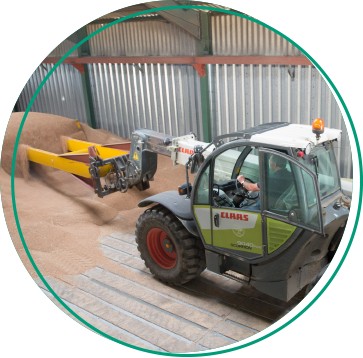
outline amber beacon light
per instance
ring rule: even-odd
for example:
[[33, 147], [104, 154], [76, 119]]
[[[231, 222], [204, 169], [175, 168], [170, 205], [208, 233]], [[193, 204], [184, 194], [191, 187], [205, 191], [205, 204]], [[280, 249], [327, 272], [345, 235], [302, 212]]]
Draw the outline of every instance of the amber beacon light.
[[318, 118], [314, 120], [312, 126], [312, 132], [317, 135], [316, 136], [317, 140], [321, 139], [320, 138], [320, 135], [324, 133], [324, 126], [325, 128], [324, 121], [322, 119]]

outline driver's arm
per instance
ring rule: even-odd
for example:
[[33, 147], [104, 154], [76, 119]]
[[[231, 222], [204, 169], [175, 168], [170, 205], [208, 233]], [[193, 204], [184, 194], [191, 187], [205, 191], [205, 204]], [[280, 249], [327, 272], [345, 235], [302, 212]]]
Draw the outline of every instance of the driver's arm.
[[[260, 189], [258, 183], [250, 183], [246, 181], [245, 182], [245, 177], [242, 175], [241, 175], [237, 177], [237, 180], [244, 186], [246, 190], [251, 191], [260, 191]], [[242, 183], [243, 181], [243, 185]]]

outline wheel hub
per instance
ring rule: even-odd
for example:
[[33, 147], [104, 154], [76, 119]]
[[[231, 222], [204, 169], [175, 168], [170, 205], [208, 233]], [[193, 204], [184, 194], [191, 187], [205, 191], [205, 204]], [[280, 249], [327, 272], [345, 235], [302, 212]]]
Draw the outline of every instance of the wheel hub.
[[147, 242], [148, 250], [151, 256], [156, 263], [161, 267], [165, 269], [171, 269], [176, 266], [177, 258], [177, 254], [174, 246], [171, 240], [167, 234], [162, 230], [158, 228], [153, 228], [148, 232], [147, 237]]
[[174, 247], [168, 238], [165, 238], [163, 241], [163, 246], [164, 250], [170, 253], [172, 253], [174, 251]]

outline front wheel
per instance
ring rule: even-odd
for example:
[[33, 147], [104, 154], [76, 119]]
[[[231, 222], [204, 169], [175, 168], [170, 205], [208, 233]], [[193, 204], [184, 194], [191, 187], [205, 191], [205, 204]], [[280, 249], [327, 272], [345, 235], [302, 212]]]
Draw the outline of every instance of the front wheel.
[[136, 240], [141, 257], [154, 276], [163, 281], [169, 284], [180, 285], [189, 281], [197, 276], [206, 268], [205, 253], [203, 244], [200, 238], [190, 234], [173, 213], [161, 205], [157, 205], [143, 213], [139, 218], [136, 225]]

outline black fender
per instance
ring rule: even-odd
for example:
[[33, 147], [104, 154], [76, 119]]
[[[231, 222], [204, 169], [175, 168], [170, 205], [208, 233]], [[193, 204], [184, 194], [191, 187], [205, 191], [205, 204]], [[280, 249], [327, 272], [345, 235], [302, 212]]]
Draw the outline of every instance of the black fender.
[[199, 236], [198, 230], [192, 214], [191, 208], [191, 204], [190, 199], [185, 196], [181, 196], [177, 191], [169, 191], [160, 193], [143, 200], [139, 202], [138, 207], [145, 207], [155, 203], [161, 204], [169, 210], [176, 216], [189, 232], [195, 236]]

